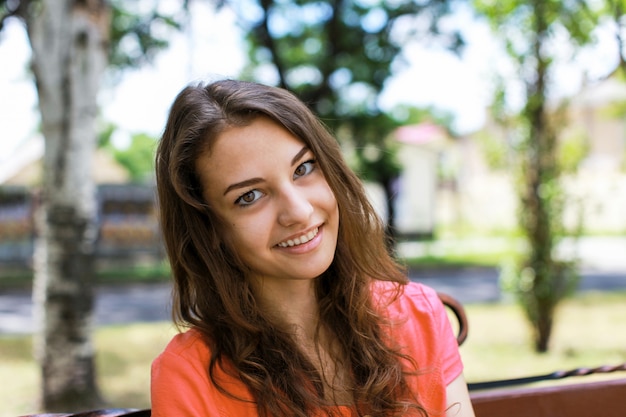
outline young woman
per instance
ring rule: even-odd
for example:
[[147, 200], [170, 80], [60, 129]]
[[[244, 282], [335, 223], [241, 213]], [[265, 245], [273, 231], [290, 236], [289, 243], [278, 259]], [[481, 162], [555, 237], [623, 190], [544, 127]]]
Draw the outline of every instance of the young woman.
[[383, 228], [367, 198], [361, 182], [347, 166], [337, 142], [303, 103], [286, 90], [243, 81], [223, 80], [206, 85], [188, 86], [175, 99], [155, 160], [162, 229], [174, 279], [173, 318], [181, 330], [152, 365], [152, 412], [154, 417], [245, 416], [473, 416], [457, 345], [443, 307], [434, 290], [411, 282], [386, 251]]

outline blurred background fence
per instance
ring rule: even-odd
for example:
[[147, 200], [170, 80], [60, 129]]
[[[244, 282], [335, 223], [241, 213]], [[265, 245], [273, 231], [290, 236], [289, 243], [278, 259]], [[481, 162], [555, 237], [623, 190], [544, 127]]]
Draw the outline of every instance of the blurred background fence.
[[[98, 237], [96, 243], [96, 256], [99, 263], [114, 264], [143, 261], [152, 262], [159, 262], [165, 257], [157, 222], [154, 186], [149, 185], [134, 184], [102, 184], [97, 187], [97, 223]], [[37, 201], [36, 191], [31, 187], [21, 186], [0, 186], [0, 266], [23, 267], [27, 268], [31, 266], [34, 247], [35, 231], [33, 212]]]

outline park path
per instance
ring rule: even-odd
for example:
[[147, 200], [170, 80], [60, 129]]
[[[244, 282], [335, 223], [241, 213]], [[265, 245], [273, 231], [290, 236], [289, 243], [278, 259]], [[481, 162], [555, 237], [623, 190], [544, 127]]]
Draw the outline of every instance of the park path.
[[[140, 284], [117, 286], [101, 286], [97, 289], [95, 314], [97, 326], [123, 323], [164, 321], [170, 319], [170, 285], [166, 283]], [[503, 297], [498, 284], [498, 271], [493, 268], [465, 268], [460, 269], [413, 271], [409, 274], [411, 279], [428, 285], [439, 291], [449, 294], [464, 304], [500, 301]], [[29, 334], [33, 332], [34, 326], [31, 294], [27, 291], [9, 291], [0, 294], [0, 334]], [[626, 290], [626, 271], [583, 271], [579, 291], [603, 291]]]

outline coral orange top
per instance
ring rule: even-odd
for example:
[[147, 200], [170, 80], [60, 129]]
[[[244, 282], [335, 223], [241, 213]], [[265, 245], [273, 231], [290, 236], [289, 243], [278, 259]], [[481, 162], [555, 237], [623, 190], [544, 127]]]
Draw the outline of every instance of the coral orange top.
[[[258, 417], [257, 409], [252, 396], [241, 381], [216, 367], [218, 377], [225, 389], [236, 396], [250, 401], [236, 400], [224, 394], [213, 385], [208, 375], [210, 352], [198, 331], [192, 329], [175, 336], [160, 356], [152, 364], [151, 396], [153, 417], [202, 417], [209, 416], [232, 417]], [[403, 294], [387, 308], [386, 314], [395, 322], [388, 332], [401, 348], [403, 352], [414, 358], [419, 368], [419, 376], [408, 376], [408, 383], [420, 402], [431, 415], [445, 415], [446, 403], [446, 386], [462, 373], [463, 367], [457, 345], [444, 306], [433, 289], [416, 283], [407, 284]], [[355, 415], [350, 406], [338, 406], [335, 411], [346, 417]], [[393, 284], [380, 282], [375, 287], [374, 295], [381, 294]]]

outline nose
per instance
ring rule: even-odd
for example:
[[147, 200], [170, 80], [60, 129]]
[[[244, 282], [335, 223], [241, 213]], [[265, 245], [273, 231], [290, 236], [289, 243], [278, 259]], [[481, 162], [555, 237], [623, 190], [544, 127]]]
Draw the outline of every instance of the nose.
[[292, 187], [285, 188], [282, 192], [278, 204], [278, 223], [286, 227], [298, 224], [308, 225], [311, 217], [314, 211], [313, 205], [309, 199], [307, 193], [297, 187]]

